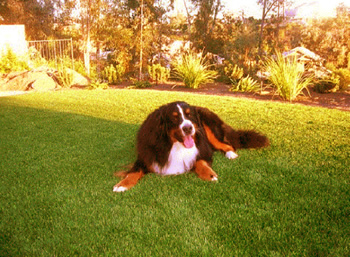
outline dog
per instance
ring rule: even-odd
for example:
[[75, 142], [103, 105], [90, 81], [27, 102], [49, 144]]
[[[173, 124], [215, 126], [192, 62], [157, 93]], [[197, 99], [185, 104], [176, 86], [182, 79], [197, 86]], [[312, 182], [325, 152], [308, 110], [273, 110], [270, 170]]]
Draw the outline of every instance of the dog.
[[147, 173], [156, 173], [162, 175], [178, 175], [192, 170], [202, 179], [208, 181], [218, 181], [218, 176], [211, 167], [212, 158], [214, 151], [221, 151], [229, 159], [234, 159], [238, 156], [235, 151], [242, 148], [257, 148], [269, 146], [269, 141], [267, 137], [252, 130], [235, 130], [221, 120], [215, 113], [204, 107], [192, 106], [185, 102], [179, 101], [161, 106], [149, 115], [140, 127], [137, 137], [137, 159], [130, 170], [120, 174], [123, 178], [120, 182], [115, 185], [113, 189], [114, 192], [123, 192], [135, 186], [140, 179]]

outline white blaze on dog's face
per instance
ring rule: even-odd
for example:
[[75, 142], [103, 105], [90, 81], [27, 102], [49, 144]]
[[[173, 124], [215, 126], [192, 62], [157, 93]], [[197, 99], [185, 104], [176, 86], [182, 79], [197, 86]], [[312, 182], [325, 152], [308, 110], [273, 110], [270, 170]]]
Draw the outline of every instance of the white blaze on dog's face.
[[177, 107], [179, 111], [181, 119], [180, 118], [181, 122], [179, 127], [183, 136], [183, 143], [186, 148], [192, 148], [194, 145], [195, 144], [193, 136], [195, 135], [195, 128], [192, 122], [187, 118], [185, 117], [190, 115], [190, 108], [186, 108], [184, 109], [178, 104], [177, 103]]
[[190, 120], [195, 117], [193, 111], [190, 106], [182, 102], [178, 102], [178, 103], [171, 105], [166, 115], [167, 132], [172, 142], [172, 144], [166, 164], [161, 166], [156, 162], [152, 163], [152, 168], [156, 173], [164, 175], [175, 175], [190, 171], [194, 167], [199, 151], [196, 146], [194, 137], [196, 132], [195, 122]]

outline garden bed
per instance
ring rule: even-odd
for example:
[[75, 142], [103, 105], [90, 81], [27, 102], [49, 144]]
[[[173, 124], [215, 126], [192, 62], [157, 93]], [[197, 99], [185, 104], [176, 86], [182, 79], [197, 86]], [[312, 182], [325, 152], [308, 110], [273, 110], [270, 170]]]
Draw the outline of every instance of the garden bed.
[[[272, 89], [266, 89], [261, 93], [256, 93], [234, 92], [229, 91], [230, 85], [222, 83], [212, 83], [204, 85], [197, 89], [193, 89], [185, 87], [181, 82], [176, 83], [171, 81], [170, 83], [154, 85], [149, 89], [153, 90], [172, 91], [176, 91], [215, 95], [220, 95], [236, 97], [248, 98], [260, 100], [276, 101], [285, 102], [277, 95], [276, 95]], [[350, 92], [348, 91], [321, 94], [313, 91], [311, 88], [309, 91], [310, 97], [306, 91], [304, 95], [300, 95], [293, 103], [304, 104], [302, 105], [318, 106], [327, 108], [343, 110], [350, 111]], [[114, 86], [109, 87], [111, 88], [126, 88], [130, 86], [129, 82], [120, 85]]]

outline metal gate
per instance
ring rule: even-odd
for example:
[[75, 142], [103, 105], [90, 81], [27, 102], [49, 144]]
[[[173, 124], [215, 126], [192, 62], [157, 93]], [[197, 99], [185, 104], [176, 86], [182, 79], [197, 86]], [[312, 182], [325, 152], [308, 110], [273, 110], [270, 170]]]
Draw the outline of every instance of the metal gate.
[[53, 62], [56, 68], [57, 69], [61, 68], [69, 64], [71, 69], [74, 69], [73, 46], [72, 39], [59, 39], [57, 40], [43, 40], [27, 41], [28, 47], [29, 50], [34, 49], [39, 53], [41, 57], [45, 59], [46, 61]]

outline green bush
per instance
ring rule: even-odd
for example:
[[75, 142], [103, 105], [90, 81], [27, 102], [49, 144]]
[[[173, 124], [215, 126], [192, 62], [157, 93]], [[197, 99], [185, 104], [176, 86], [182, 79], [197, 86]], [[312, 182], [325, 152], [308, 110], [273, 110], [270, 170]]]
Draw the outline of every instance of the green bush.
[[339, 88], [339, 80], [340, 82], [339, 76], [333, 73], [332, 74], [323, 78], [316, 80], [315, 79], [315, 84], [313, 88], [314, 91], [320, 93], [328, 93], [337, 91]]
[[252, 78], [248, 76], [245, 77], [239, 80], [238, 83], [234, 84], [232, 84], [232, 86], [229, 91], [233, 91], [238, 92], [236, 91], [243, 92], [256, 92], [260, 90], [260, 87], [257, 81]]
[[102, 81], [102, 83], [98, 81], [95, 81], [91, 83], [89, 87], [90, 90], [98, 89], [102, 89], [104, 90], [109, 88], [107, 83], [103, 83]]
[[111, 65], [105, 67], [103, 71], [102, 72], [102, 78], [110, 84], [115, 84], [120, 82], [125, 73], [125, 68], [121, 65], [115, 65], [115, 66], [111, 64]]
[[62, 87], [66, 88], [70, 88], [72, 84], [73, 78], [73, 73], [69, 71], [66, 67], [65, 67], [58, 69], [58, 75], [57, 77], [59, 81], [59, 83]]
[[264, 63], [264, 67], [266, 71], [269, 75], [268, 79], [276, 88], [279, 95], [285, 100], [291, 101], [295, 100], [298, 95], [305, 89], [310, 85], [313, 79], [310, 75], [308, 76], [304, 75], [304, 71], [300, 68], [298, 63], [296, 57], [284, 58], [281, 53], [277, 53], [275, 58], [270, 58]]
[[148, 81], [137, 80], [133, 81], [132, 85], [128, 87], [131, 88], [135, 88], [139, 89], [152, 87], [152, 84]]
[[13, 71], [18, 71], [29, 70], [29, 67], [26, 61], [22, 58], [16, 55], [11, 48], [8, 47], [6, 51], [7, 52], [0, 53], [0, 73], [9, 73]]
[[350, 85], [350, 70], [345, 68], [341, 68], [341, 69], [334, 70], [333, 73], [338, 76], [339, 76], [339, 85], [338, 83], [339, 90], [345, 90], [349, 89]]
[[148, 72], [150, 77], [153, 81], [160, 82], [165, 82], [169, 79], [170, 75], [170, 69], [164, 67], [159, 64], [155, 64], [153, 65], [149, 65], [148, 68]]
[[217, 76], [217, 71], [210, 70], [210, 65], [206, 64], [205, 58], [194, 53], [187, 53], [182, 56], [181, 60], [179, 60], [174, 64], [175, 68], [174, 69], [174, 73], [175, 77], [181, 79], [187, 87], [192, 88], [198, 88], [202, 84], [209, 83], [213, 81]]
[[231, 84], [237, 84], [242, 78], [244, 74], [244, 72], [243, 68], [238, 67], [235, 63], [235, 65], [232, 65], [230, 62], [224, 69], [225, 74], [228, 78], [230, 80]]

